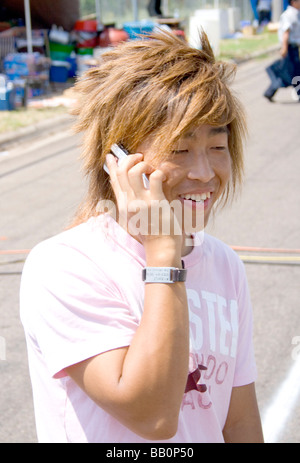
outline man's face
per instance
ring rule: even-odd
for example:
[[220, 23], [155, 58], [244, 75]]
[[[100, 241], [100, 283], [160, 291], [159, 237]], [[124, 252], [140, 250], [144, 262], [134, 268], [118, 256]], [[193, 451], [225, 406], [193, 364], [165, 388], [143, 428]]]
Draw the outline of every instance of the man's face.
[[[172, 154], [165, 160], [159, 162], [159, 164], [154, 166], [164, 172], [167, 178], [163, 185], [163, 190], [165, 195], [169, 202], [179, 200], [184, 208], [186, 208], [193, 217], [197, 214], [202, 214], [202, 226], [198, 227], [201, 229], [207, 224], [211, 210], [216, 202], [221, 196], [227, 185], [231, 175], [231, 158], [228, 146], [228, 131], [226, 127], [214, 127], [207, 125], [196, 127], [196, 128], [182, 137], [173, 149]], [[144, 154], [144, 161], [153, 165], [152, 161], [154, 154], [151, 148], [151, 143], [144, 142], [137, 151]], [[187, 235], [190, 231], [187, 225], [184, 230]]]
[[291, 5], [292, 6], [297, 9], [300, 10], [300, 0], [294, 0]]

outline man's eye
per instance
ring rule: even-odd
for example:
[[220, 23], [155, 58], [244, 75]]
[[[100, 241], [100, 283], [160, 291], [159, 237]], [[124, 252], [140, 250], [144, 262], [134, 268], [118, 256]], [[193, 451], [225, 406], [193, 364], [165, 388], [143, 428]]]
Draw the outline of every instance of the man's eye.
[[222, 151], [227, 149], [227, 147], [225, 146], [220, 146], [222, 145], [218, 146], [212, 147], [213, 150]]
[[173, 150], [172, 153], [175, 154], [187, 153], [188, 151], [188, 149], [180, 149], [178, 150]]

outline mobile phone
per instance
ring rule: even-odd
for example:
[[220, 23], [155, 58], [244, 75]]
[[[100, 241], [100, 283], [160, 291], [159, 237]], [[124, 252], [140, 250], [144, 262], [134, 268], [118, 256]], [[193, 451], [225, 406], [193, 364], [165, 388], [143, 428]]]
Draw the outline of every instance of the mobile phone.
[[[119, 144], [113, 144], [111, 148], [111, 150], [112, 154], [118, 158], [120, 160], [130, 154], [124, 147]], [[146, 175], [144, 173], [143, 176], [144, 187], [149, 190], [149, 181]], [[109, 174], [109, 170], [106, 164], [106, 162], [103, 167], [105, 171]]]

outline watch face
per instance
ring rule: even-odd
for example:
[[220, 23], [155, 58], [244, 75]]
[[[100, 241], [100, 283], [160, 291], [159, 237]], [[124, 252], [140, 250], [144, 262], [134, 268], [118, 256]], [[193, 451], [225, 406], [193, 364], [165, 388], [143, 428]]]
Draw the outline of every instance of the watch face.
[[181, 269], [166, 267], [148, 267], [143, 269], [142, 276], [143, 281], [150, 283], [171, 283], [180, 281], [181, 282], [185, 281], [187, 272], [185, 269]]
[[171, 275], [171, 271], [172, 269], [168, 267], [164, 267], [156, 268], [148, 267], [145, 269], [145, 280], [143, 281], [150, 282], [172, 282]]

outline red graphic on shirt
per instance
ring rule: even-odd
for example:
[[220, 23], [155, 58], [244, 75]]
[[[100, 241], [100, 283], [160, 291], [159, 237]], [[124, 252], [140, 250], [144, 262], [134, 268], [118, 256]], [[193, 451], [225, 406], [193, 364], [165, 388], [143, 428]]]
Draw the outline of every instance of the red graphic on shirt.
[[201, 365], [197, 365], [199, 366], [192, 372], [188, 375], [187, 383], [186, 384], [185, 393], [189, 392], [190, 390], [194, 390], [194, 389], [202, 393], [206, 392], [207, 388], [208, 387], [204, 384], [198, 384], [199, 381], [201, 377], [201, 370], [207, 370], [206, 366]]

